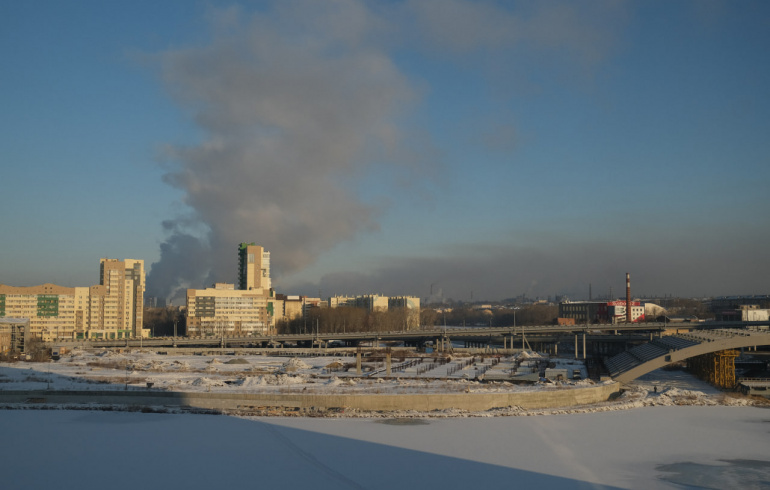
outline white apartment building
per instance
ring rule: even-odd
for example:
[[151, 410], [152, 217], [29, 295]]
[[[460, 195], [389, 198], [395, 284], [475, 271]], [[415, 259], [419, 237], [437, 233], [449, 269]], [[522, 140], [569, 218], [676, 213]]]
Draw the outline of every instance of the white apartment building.
[[266, 335], [270, 332], [272, 321], [272, 306], [269, 301], [271, 292], [260, 289], [242, 290], [236, 290], [234, 284], [224, 283], [217, 283], [213, 287], [200, 290], [191, 289], [187, 291], [187, 334], [191, 336], [207, 335], [212, 336], [233, 336]]
[[100, 284], [88, 287], [65, 287], [49, 284], [27, 287], [0, 285], [0, 317], [29, 318], [29, 337], [49, 341], [59, 338], [76, 339], [103, 338], [107, 339], [130, 338], [149, 335], [143, 327], [143, 298], [145, 286], [144, 264], [142, 260], [127, 259], [123, 260], [102, 258], [100, 262]]
[[207, 289], [188, 289], [186, 317], [187, 321], [187, 334], [193, 336], [235, 336], [266, 335], [270, 333], [274, 322], [274, 295], [271, 288], [270, 267], [270, 253], [254, 243], [241, 243], [238, 247], [238, 285], [227, 283], [218, 283]]

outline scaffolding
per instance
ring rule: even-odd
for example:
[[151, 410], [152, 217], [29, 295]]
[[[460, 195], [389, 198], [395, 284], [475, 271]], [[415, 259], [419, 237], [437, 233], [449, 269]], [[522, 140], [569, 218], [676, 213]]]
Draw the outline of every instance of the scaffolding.
[[696, 375], [700, 378], [720, 388], [732, 389], [736, 386], [735, 365], [735, 358], [739, 356], [739, 351], [735, 350], [724, 350], [718, 352], [710, 353], [695, 357], [688, 360], [688, 368]]

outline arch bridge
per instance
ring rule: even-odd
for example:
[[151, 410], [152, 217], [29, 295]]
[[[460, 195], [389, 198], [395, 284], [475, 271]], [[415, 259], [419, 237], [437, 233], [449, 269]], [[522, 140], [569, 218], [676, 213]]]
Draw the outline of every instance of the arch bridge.
[[605, 360], [605, 364], [612, 378], [621, 383], [628, 383], [647, 373], [670, 364], [706, 354], [727, 350], [770, 345], [770, 334], [767, 330], [747, 329], [712, 329], [708, 330], [697, 330], [686, 333], [658, 337], [647, 343], [636, 346], [626, 351]]

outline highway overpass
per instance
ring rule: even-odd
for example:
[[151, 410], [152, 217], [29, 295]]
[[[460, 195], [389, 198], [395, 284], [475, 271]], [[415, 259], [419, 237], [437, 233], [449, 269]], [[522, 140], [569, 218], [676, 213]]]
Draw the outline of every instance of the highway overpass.
[[460, 341], [486, 343], [500, 343], [511, 346], [520, 345], [523, 340], [549, 339], [573, 335], [619, 335], [645, 332], [660, 333], [671, 328], [701, 330], [743, 328], [768, 324], [766, 322], [732, 322], [677, 323], [653, 323], [566, 325], [515, 326], [501, 327], [436, 327], [402, 331], [374, 332], [351, 332], [288, 334], [264, 336], [248, 336], [228, 337], [218, 336], [196, 337], [169, 337], [142, 339], [88, 340], [61, 340], [49, 343], [50, 347], [79, 345], [87, 348], [96, 347], [236, 347], [266, 347], [287, 345], [322, 346], [333, 340], [341, 341], [349, 345], [373, 342], [402, 341], [409, 344], [418, 345], [427, 341]]

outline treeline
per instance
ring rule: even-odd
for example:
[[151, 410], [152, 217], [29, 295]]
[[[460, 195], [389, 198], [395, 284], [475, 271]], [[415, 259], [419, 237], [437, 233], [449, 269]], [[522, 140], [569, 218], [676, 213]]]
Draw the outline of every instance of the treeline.
[[309, 333], [315, 332], [324, 333], [369, 332], [399, 331], [419, 328], [419, 320], [415, 311], [404, 308], [392, 308], [385, 311], [370, 311], [364, 308], [346, 307], [339, 307], [335, 308], [314, 308], [309, 310], [306, 318], [297, 318], [290, 320], [281, 320], [276, 323], [277, 334], [286, 334]]
[[164, 307], [158, 308], [144, 307], [143, 328], [150, 329], [153, 337], [174, 336], [174, 322], [177, 322], [177, 335], [181, 336], [186, 334], [186, 321], [185, 314], [179, 308], [173, 307]]
[[542, 325], [554, 323], [558, 315], [558, 306], [552, 305], [527, 305], [516, 309], [508, 308], [489, 310], [481, 310], [468, 307], [459, 307], [453, 308], [449, 311], [440, 311], [430, 308], [423, 308], [421, 312], [421, 325], [428, 327], [447, 325], [458, 326], [458, 325], [473, 326], [501, 327], [517, 325]]
[[558, 307], [553, 305], [529, 305], [515, 309], [511, 309], [479, 310], [466, 307], [457, 307], [445, 312], [430, 308], [422, 308], [418, 318], [414, 311], [402, 308], [385, 311], [369, 311], [363, 308], [346, 307], [342, 308], [314, 308], [309, 311], [307, 318], [299, 318], [277, 322], [276, 329], [278, 334], [311, 333], [317, 331], [321, 333], [370, 332], [396, 331], [414, 329], [421, 327], [426, 328], [438, 327], [444, 325], [488, 326], [541, 325], [554, 323], [558, 313]]

